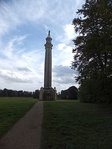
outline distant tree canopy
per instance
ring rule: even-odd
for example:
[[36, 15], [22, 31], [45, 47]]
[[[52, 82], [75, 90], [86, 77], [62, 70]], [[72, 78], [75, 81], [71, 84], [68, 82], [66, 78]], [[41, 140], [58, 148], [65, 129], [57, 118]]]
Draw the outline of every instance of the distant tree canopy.
[[33, 93], [31, 92], [20, 90], [20, 91], [8, 89], [4, 88], [6, 89], [0, 90], [0, 97], [33, 97]]
[[75, 99], [76, 101], [77, 97], [77, 95], [78, 89], [74, 86], [72, 86], [66, 90], [62, 90], [61, 93], [60, 97], [62, 98], [60, 99]]
[[35, 92], [31, 92], [20, 90], [20, 91], [8, 89], [4, 88], [6, 89], [1, 90], [0, 88], [0, 97], [30, 97], [37, 98], [38, 100], [39, 96], [39, 90], [35, 90]]
[[73, 40], [75, 45], [75, 49], [73, 49], [74, 56], [74, 60], [72, 64], [72, 68], [78, 70], [79, 74], [79, 75], [76, 79], [80, 84], [79, 97], [82, 101], [87, 102], [112, 102], [112, 90], [111, 92], [112, 86], [112, 1], [110, 0], [86, 0], [85, 4], [82, 7], [77, 13], [79, 16], [78, 18], [74, 18], [73, 23], [73, 24], [75, 28], [75, 32], [79, 35]]
[[33, 98], [35, 98], [39, 99], [39, 95], [40, 91], [39, 90], [35, 90], [35, 92], [33, 94]]

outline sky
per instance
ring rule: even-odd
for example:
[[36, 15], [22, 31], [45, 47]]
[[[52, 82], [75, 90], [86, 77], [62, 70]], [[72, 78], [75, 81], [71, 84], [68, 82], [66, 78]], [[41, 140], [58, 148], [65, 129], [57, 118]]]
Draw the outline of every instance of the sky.
[[71, 69], [71, 63], [73, 60], [73, 56], [72, 49], [75, 47], [72, 40], [76, 38], [76, 34], [74, 30], [74, 26], [72, 24], [72, 20], [76, 17], [78, 17], [76, 13], [82, 6], [86, 0], [0, 0], [0, 90], [5, 88], [9, 89], [18, 90], [33, 91], [41, 88], [44, 84], [44, 69], [45, 49], [44, 44], [45, 44], [49, 29], [51, 35], [53, 47], [52, 50], [52, 87], [56, 87], [58, 93], [59, 92], [68, 88], [71, 86], [79, 87], [74, 78], [78, 74], [75, 70]]

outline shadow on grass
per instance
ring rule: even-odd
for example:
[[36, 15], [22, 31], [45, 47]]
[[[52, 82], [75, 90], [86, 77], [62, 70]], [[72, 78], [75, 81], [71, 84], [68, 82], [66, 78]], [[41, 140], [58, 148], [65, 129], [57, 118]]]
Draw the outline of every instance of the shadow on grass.
[[112, 145], [112, 106], [106, 105], [102, 105], [85, 103], [81, 103], [78, 101], [74, 101], [60, 100], [62, 101], [48, 102], [44, 102], [44, 115], [43, 124], [42, 145], [42, 149], [110, 149]]

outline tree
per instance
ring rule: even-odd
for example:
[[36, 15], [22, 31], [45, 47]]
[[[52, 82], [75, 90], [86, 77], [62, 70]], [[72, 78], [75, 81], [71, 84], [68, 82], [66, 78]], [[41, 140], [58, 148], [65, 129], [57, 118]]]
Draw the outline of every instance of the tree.
[[32, 92], [24, 91], [20, 90], [22, 91], [13, 90], [9, 89], [4, 88], [6, 89], [1, 90], [0, 88], [0, 97], [33, 97], [33, 93]]
[[63, 99], [75, 99], [76, 101], [77, 97], [77, 95], [78, 89], [74, 86], [69, 87], [67, 90], [62, 90], [61, 93], [60, 97]]
[[33, 94], [33, 98], [35, 98], [39, 99], [39, 95], [40, 91], [39, 90], [35, 90], [35, 92]]
[[[111, 97], [111, 95], [109, 89], [112, 85], [112, 1], [110, 0], [86, 0], [85, 4], [82, 7], [82, 9], [78, 10], [79, 18], [75, 18], [73, 21], [76, 33], [79, 33], [76, 39], [74, 40], [73, 40], [75, 45], [75, 49], [73, 49], [74, 55], [74, 60], [72, 64], [72, 68], [78, 70], [79, 74], [79, 76], [75, 79], [81, 84], [80, 89], [82, 94], [83, 93], [83, 89], [85, 90], [83, 86], [88, 86], [89, 88], [87, 88], [86, 93], [91, 86], [91, 90], [95, 96], [96, 97], [93, 97], [97, 99], [93, 100], [92, 96], [88, 101], [90, 100], [95, 101], [100, 97], [101, 97], [102, 92], [101, 91], [103, 85], [103, 90], [104, 90], [106, 94], [110, 94], [110, 96], [106, 96], [105, 99], [103, 97], [103, 101], [107, 101], [107, 98]], [[95, 86], [99, 88], [100, 92], [96, 94], [94, 90], [93, 92], [94, 87], [93, 87], [92, 83], [96, 82]], [[86, 84], [91, 81], [91, 85], [90, 87]], [[110, 84], [107, 83], [110, 82]]]

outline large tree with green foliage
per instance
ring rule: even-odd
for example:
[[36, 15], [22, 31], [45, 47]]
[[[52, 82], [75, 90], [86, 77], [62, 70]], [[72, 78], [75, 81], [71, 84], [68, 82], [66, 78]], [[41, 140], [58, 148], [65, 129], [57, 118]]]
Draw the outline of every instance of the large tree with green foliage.
[[81, 83], [80, 90], [79, 94], [81, 99], [88, 102], [93, 102], [97, 101], [104, 102], [110, 102], [112, 97], [112, 94], [110, 89], [112, 88], [112, 1], [110, 0], [86, 0], [85, 4], [82, 7], [82, 9], [78, 10], [77, 14], [78, 12], [79, 17], [74, 19], [73, 22], [75, 28], [75, 32], [79, 34], [75, 40], [74, 39], [75, 49], [73, 49], [74, 55], [74, 60], [72, 65], [73, 69], [77, 69], [79, 73], [79, 75], [76, 80], [80, 83]]

